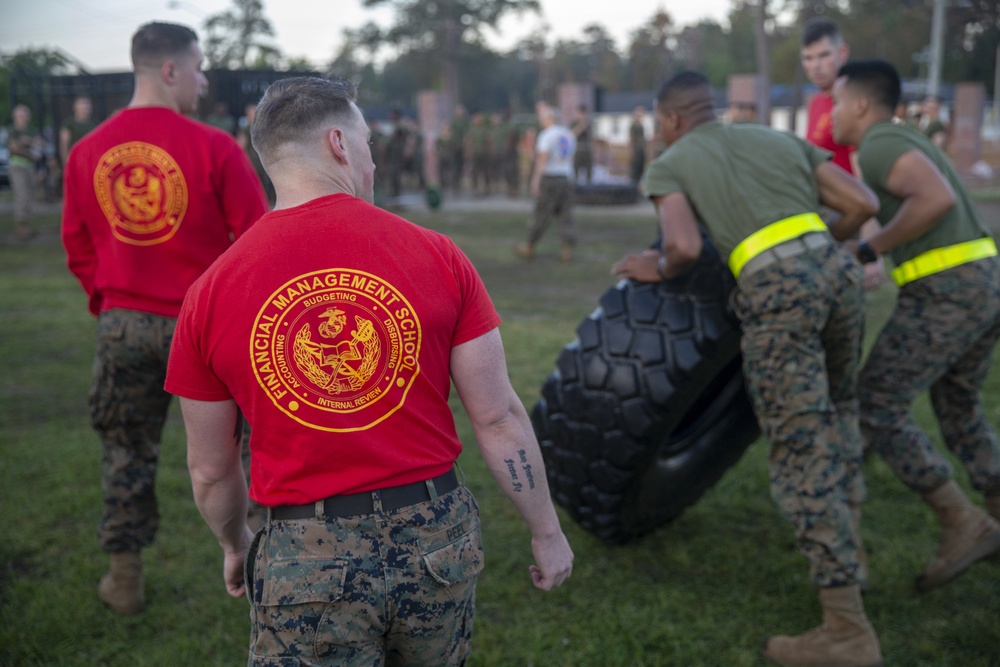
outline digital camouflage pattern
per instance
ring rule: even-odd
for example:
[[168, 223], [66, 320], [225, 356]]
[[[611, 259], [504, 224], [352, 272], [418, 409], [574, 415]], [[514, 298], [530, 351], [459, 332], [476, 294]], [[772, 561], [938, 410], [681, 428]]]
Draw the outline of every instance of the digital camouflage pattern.
[[1000, 493], [1000, 443], [982, 408], [982, 387], [991, 366], [993, 350], [1000, 336], [1000, 261], [995, 257], [969, 263], [910, 282], [901, 287], [894, 312], [878, 338], [863, 369], [860, 382], [861, 428], [867, 445], [879, 454], [909, 488], [924, 495], [952, 478], [952, 467], [914, 420], [909, 407], [921, 392], [928, 390], [945, 445], [965, 467], [974, 488], [990, 495]]
[[734, 309], [741, 321], [743, 364], [747, 387], [761, 428], [771, 445], [769, 466], [771, 493], [780, 510], [793, 523], [800, 551], [809, 559], [813, 582], [820, 587], [858, 584], [859, 545], [851, 526], [849, 504], [860, 504], [865, 494], [861, 471], [862, 451], [858, 420], [857, 384], [864, 319], [863, 269], [857, 261], [837, 243], [780, 261], [751, 274], [741, 276], [733, 296]]
[[462, 486], [440, 498], [394, 511], [340, 518], [270, 521], [258, 532], [246, 558], [247, 595], [251, 603], [251, 631], [249, 666], [297, 665], [350, 667], [390, 665], [395, 667], [436, 665], [442, 667], [463, 665], [469, 655], [473, 620], [476, 577], [484, 565], [478, 508], [471, 493]]
[[98, 532], [100, 546], [107, 552], [137, 551], [153, 542], [159, 523], [155, 486], [155, 479], [161, 435], [172, 396], [163, 389], [170, 346], [176, 319], [123, 309], [113, 309], [100, 314], [97, 327], [97, 346], [89, 397], [91, 422], [103, 445], [102, 471], [103, 513]]

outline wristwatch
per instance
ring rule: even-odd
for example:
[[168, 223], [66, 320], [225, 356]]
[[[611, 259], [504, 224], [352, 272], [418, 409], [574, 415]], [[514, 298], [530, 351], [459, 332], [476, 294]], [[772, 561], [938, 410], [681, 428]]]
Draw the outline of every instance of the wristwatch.
[[867, 241], [861, 241], [858, 246], [858, 254], [857, 254], [859, 261], [863, 264], [868, 264], [878, 260], [878, 255]]
[[666, 275], [667, 265], [667, 257], [662, 253], [658, 259], [656, 269], [657, 273], [662, 280], [667, 280], [668, 276]]

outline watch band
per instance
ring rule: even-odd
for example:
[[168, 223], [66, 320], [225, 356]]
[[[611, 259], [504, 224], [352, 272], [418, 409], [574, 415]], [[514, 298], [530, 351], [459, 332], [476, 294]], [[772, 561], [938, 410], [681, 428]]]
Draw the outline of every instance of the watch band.
[[861, 241], [858, 246], [858, 259], [863, 264], [868, 264], [878, 260], [878, 255], [867, 241]]

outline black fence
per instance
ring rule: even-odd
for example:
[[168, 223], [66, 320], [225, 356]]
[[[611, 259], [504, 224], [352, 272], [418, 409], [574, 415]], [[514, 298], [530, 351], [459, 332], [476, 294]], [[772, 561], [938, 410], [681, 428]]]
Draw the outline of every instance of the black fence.
[[[31, 107], [33, 123], [40, 127], [58, 128], [65, 119], [71, 116], [74, 98], [86, 95], [92, 99], [94, 121], [101, 122], [128, 104], [133, 94], [134, 80], [132, 72], [88, 74], [36, 77], [12, 76], [10, 80], [10, 107], [22, 103]], [[269, 84], [279, 79], [297, 76], [317, 76], [315, 71], [232, 70], [210, 70], [205, 73], [209, 83], [208, 89], [199, 104], [198, 114], [202, 119], [209, 114], [216, 103], [224, 103], [229, 114], [236, 118], [243, 116], [247, 104], [258, 101]]]

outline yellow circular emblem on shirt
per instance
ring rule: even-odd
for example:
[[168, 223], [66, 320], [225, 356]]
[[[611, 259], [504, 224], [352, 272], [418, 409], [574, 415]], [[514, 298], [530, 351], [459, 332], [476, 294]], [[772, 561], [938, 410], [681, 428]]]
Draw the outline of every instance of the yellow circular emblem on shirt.
[[187, 186], [180, 168], [171, 156], [160, 147], [142, 142], [127, 142], [108, 150], [99, 160], [94, 176], [95, 194], [116, 238], [126, 243], [137, 245], [152, 245], [164, 242], [174, 235], [182, 222], [188, 203]]
[[363, 430], [378, 424], [401, 407], [418, 372], [421, 331], [418, 317], [402, 293], [375, 275], [349, 269], [331, 269], [305, 274], [286, 283], [266, 300], [255, 320], [249, 347], [253, 368], [260, 387], [280, 410], [299, 423], [320, 430], [339, 432]]

